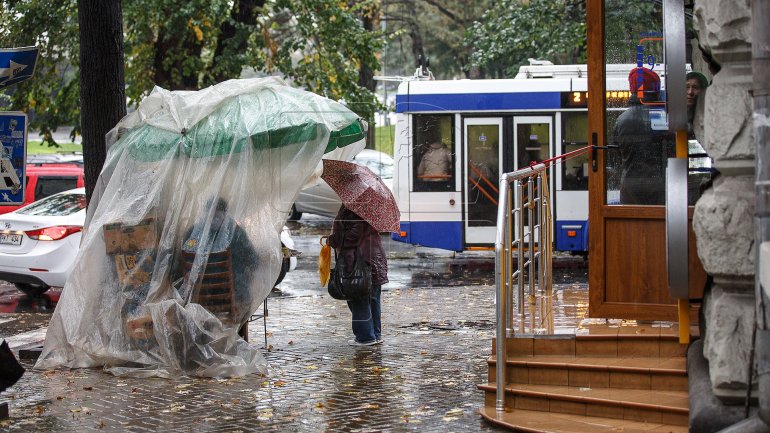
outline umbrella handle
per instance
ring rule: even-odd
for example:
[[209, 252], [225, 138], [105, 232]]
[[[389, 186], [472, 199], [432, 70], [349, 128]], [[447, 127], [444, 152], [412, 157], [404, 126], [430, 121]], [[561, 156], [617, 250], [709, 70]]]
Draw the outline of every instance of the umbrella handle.
[[[329, 236], [327, 235], [323, 236], [321, 236], [319, 240], [319, 244], [322, 246], [326, 246], [328, 244], [328, 240]], [[325, 241], [327, 242], [324, 242]]]

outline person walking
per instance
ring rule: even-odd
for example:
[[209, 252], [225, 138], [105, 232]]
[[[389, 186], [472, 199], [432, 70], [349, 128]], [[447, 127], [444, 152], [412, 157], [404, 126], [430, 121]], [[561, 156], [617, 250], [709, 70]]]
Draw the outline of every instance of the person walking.
[[334, 220], [331, 234], [328, 240], [329, 245], [334, 248], [339, 261], [335, 266], [344, 266], [347, 272], [351, 271], [355, 262], [356, 248], [363, 259], [371, 268], [372, 280], [372, 290], [369, 299], [346, 301], [352, 314], [352, 330], [355, 337], [353, 344], [365, 346], [383, 343], [381, 324], [381, 286], [388, 282], [387, 267], [387, 259], [379, 232], [372, 225], [357, 214], [343, 205]]

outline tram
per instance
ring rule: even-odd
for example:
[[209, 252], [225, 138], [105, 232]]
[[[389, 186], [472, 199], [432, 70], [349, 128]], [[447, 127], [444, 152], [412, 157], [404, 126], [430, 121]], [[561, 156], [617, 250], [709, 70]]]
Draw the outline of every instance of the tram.
[[[493, 248], [495, 238], [499, 179], [501, 174], [580, 149], [588, 145], [588, 126], [586, 65], [554, 65], [545, 61], [530, 61], [531, 65], [522, 66], [515, 78], [494, 80], [433, 80], [428, 76], [417, 76], [400, 83], [396, 97], [396, 119], [394, 149], [394, 193], [401, 212], [400, 231], [392, 235], [394, 240], [416, 245], [459, 251]], [[549, 179], [554, 223], [555, 250], [579, 253], [588, 251], [588, 186], [589, 152], [552, 166]], [[607, 102], [619, 112], [626, 108], [629, 97], [628, 73], [637, 65], [607, 65]]]

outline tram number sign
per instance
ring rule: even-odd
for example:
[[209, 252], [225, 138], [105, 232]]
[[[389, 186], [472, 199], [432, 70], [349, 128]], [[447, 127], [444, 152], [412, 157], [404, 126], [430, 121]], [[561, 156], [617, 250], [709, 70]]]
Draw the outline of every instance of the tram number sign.
[[[588, 92], [574, 91], [576, 92], [562, 92], [562, 108], [586, 108], [588, 104]], [[606, 91], [605, 100], [606, 104], [613, 107], [626, 106], [631, 95], [630, 91]]]

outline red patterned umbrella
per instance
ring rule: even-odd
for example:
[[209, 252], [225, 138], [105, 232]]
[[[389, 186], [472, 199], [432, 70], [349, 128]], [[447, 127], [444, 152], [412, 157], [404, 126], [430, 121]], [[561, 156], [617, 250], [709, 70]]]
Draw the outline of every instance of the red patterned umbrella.
[[323, 172], [322, 177], [338, 195], [345, 206], [370, 224], [377, 230], [383, 232], [388, 231], [393, 232], [399, 230], [400, 214], [397, 204], [390, 189], [383, 183], [381, 179], [368, 168], [357, 164], [343, 161], [323, 159]]

